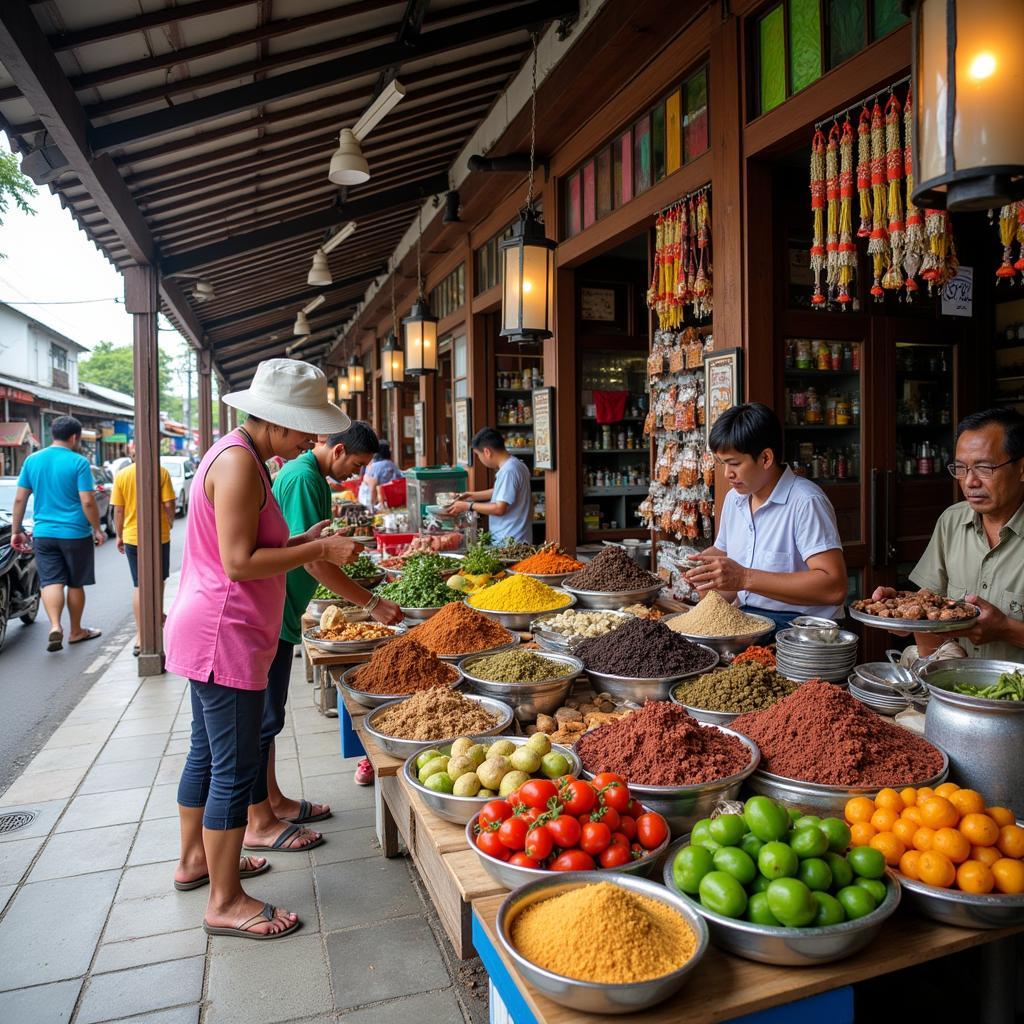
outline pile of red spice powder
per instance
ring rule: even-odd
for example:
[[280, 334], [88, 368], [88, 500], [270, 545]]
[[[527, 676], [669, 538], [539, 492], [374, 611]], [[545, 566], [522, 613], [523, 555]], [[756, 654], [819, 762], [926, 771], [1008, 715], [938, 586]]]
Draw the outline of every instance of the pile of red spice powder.
[[921, 782], [937, 774], [942, 769], [942, 756], [938, 749], [923, 738], [885, 720], [837, 686], [823, 681], [809, 681], [767, 709], [742, 715], [731, 723], [729, 727], [750, 737], [761, 747], [761, 769], [776, 775], [818, 784], [843, 786], [900, 787]]
[[454, 667], [440, 661], [435, 655], [420, 644], [410, 634], [384, 644], [376, 649], [370, 661], [353, 674], [352, 687], [363, 692], [381, 695], [404, 695], [436, 687], [450, 686], [456, 674]]
[[702, 726], [680, 706], [662, 701], [649, 701], [641, 709], [583, 735], [577, 742], [576, 749], [586, 770], [595, 773], [609, 771], [619, 773], [631, 784], [661, 786], [683, 786], [713, 781], [733, 775], [747, 767], [751, 760], [749, 751], [739, 740], [712, 726]]

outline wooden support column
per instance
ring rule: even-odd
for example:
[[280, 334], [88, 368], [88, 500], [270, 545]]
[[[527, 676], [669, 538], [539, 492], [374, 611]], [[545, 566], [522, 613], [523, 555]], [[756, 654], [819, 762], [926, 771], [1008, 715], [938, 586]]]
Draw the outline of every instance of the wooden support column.
[[141, 651], [138, 660], [138, 672], [141, 677], [163, 674], [163, 635], [162, 630], [160, 517], [163, 513], [159, 498], [159, 368], [157, 323], [159, 276], [154, 266], [133, 266], [125, 269], [125, 308], [133, 317], [135, 413], [138, 537], [138, 573], [140, 608], [138, 625]]
[[417, 465], [431, 466], [437, 464], [436, 441], [436, 425], [435, 421], [436, 409], [436, 374], [429, 374], [420, 377], [418, 381], [418, 400], [424, 404], [423, 417], [423, 456], [417, 458]]
[[217, 379], [218, 383], [218, 414], [217, 425], [220, 437], [223, 438], [229, 430], [228, 419], [228, 406], [223, 402], [223, 397], [229, 390], [228, 386], [224, 378], [218, 375]]
[[212, 355], [208, 349], [202, 349], [197, 352], [198, 373], [199, 435], [200, 457], [206, 453], [213, 444], [212, 430]]
[[371, 404], [371, 425], [378, 436], [382, 434], [382, 423], [386, 421], [382, 414], [381, 408], [383, 392], [380, 386], [379, 375], [379, 346], [375, 337], [371, 344], [371, 359], [366, 382], [367, 393], [372, 394], [373, 400]]
[[[487, 355], [488, 339], [487, 314], [472, 312], [473, 299], [476, 293], [476, 269], [471, 236], [468, 230], [464, 237], [465, 263], [465, 279], [467, 310], [466, 330], [467, 338], [467, 374], [468, 394], [471, 400], [469, 431], [470, 438], [482, 427], [489, 422], [490, 402], [494, 396], [494, 384], [488, 374]], [[473, 457], [472, 465], [468, 467], [468, 490], [481, 490], [487, 488], [487, 470]]]
[[579, 458], [577, 449], [579, 429], [576, 388], [575, 273], [571, 269], [559, 268], [555, 275], [555, 335], [543, 344], [543, 369], [545, 386], [555, 386], [555, 469], [545, 474], [546, 540], [559, 542], [567, 552], [575, 552], [580, 521], [578, 469]]

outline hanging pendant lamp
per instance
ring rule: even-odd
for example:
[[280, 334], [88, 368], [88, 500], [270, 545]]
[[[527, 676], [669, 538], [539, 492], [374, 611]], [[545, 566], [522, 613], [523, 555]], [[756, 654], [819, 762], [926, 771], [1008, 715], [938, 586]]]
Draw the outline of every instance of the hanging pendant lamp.
[[381, 352], [381, 388], [389, 390], [398, 389], [402, 384], [404, 377], [404, 353], [398, 341], [398, 322], [395, 299], [395, 273], [392, 272], [390, 282], [390, 291], [392, 326], [392, 330], [382, 345]]
[[352, 395], [365, 393], [365, 372], [364, 367], [357, 354], [354, 351], [348, 362], [348, 376], [350, 392]]
[[311, 268], [307, 276], [307, 284], [316, 287], [325, 287], [333, 283], [326, 255], [323, 249], [318, 249], [313, 255]]
[[346, 401], [351, 397], [350, 382], [347, 369], [343, 366], [337, 377], [337, 391], [338, 401]]
[[407, 376], [418, 377], [435, 373], [437, 369], [437, 318], [432, 315], [428, 301], [423, 291], [423, 281], [421, 269], [422, 214], [418, 211], [419, 230], [417, 240], [417, 267], [418, 297], [411, 310], [410, 315], [402, 320], [405, 344], [405, 372]]
[[293, 328], [293, 336], [305, 336], [311, 334], [311, 328], [307, 316], [304, 310], [300, 310], [297, 315]]

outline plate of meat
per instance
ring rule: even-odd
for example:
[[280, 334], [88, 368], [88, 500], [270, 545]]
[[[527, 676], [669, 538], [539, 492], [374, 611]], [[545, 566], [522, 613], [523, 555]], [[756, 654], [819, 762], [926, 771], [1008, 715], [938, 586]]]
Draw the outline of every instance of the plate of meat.
[[927, 589], [916, 591], [896, 591], [894, 596], [877, 601], [868, 598], [853, 602], [849, 608], [850, 617], [865, 624], [893, 632], [942, 633], [969, 629], [980, 612], [976, 606], [937, 594]]

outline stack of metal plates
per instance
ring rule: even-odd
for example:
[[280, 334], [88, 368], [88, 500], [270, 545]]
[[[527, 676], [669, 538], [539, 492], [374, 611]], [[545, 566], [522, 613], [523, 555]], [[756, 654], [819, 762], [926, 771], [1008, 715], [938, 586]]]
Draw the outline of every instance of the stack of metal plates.
[[800, 639], [793, 629], [783, 629], [776, 634], [777, 671], [786, 678], [802, 682], [812, 678], [819, 678], [837, 683], [845, 683], [856, 663], [858, 638], [851, 632], [840, 629], [834, 642], [828, 643]]
[[[911, 702], [906, 693], [919, 700], [928, 700], [928, 691], [912, 678], [907, 671], [887, 662], [874, 662], [857, 665], [849, 677], [849, 693], [879, 714], [893, 716], [909, 707]], [[894, 687], [894, 683], [899, 684], [901, 692]]]

